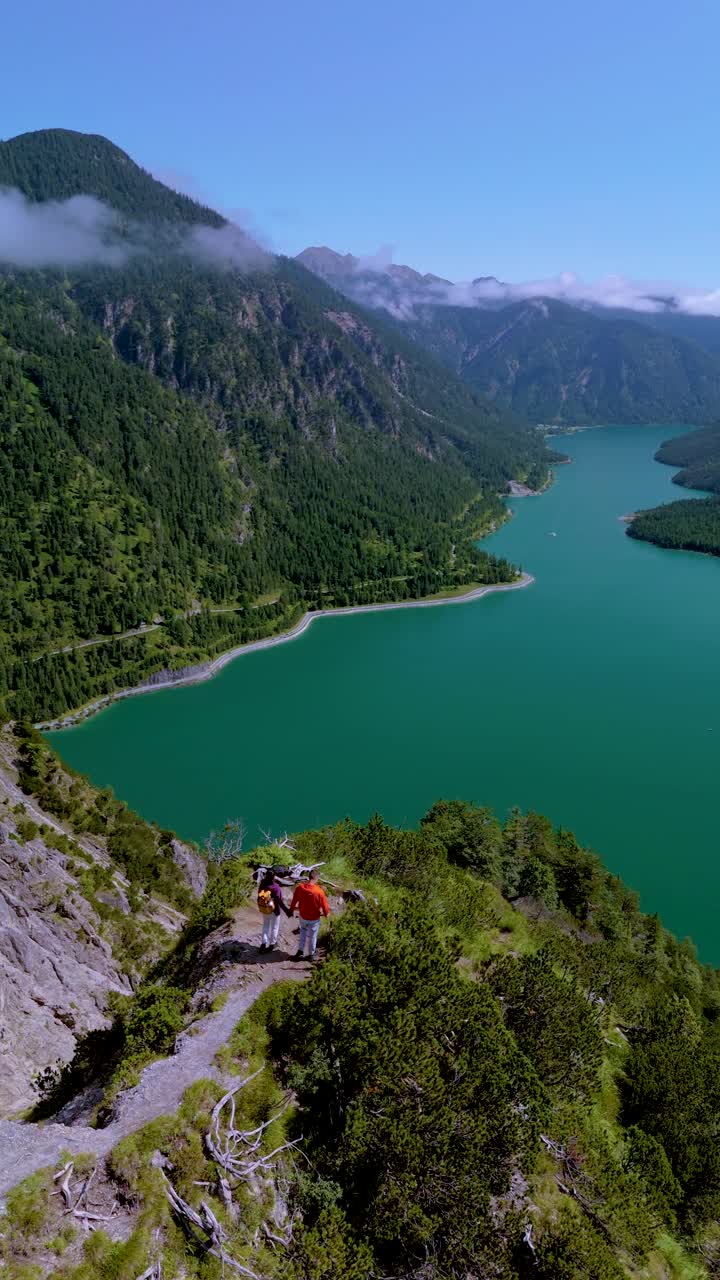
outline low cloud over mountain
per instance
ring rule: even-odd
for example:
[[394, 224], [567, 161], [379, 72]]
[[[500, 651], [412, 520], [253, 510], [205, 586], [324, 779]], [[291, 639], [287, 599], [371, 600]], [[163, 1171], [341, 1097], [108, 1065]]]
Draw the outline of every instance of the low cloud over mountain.
[[352, 295], [372, 308], [383, 308], [398, 318], [408, 317], [415, 306], [424, 304], [456, 306], [492, 306], [536, 298], [549, 298], [577, 305], [621, 309], [650, 314], [671, 310], [697, 315], [720, 316], [720, 289], [704, 291], [662, 282], [635, 281], [619, 275], [609, 276], [596, 281], [584, 281], [571, 272], [562, 272], [556, 277], [516, 283], [501, 282], [493, 276], [479, 277], [467, 282], [452, 282], [393, 263], [390, 252], [385, 246], [374, 255], [357, 257], [321, 247], [307, 249], [297, 256], [306, 266], [332, 283], [352, 284]]
[[170, 238], [161, 227], [125, 221], [106, 204], [90, 195], [77, 195], [65, 200], [32, 201], [13, 188], [1, 188], [0, 193], [0, 263], [21, 268], [62, 267], [67, 268], [91, 265], [121, 266], [131, 257], [156, 252], [161, 248], [187, 253], [222, 266], [247, 268], [260, 266], [267, 256], [248, 234], [231, 221], [219, 226], [197, 225], [175, 228]]

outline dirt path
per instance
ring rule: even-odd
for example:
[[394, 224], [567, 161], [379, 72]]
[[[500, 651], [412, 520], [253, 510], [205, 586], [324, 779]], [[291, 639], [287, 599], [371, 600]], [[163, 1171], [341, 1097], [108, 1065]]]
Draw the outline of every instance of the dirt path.
[[284, 947], [266, 958], [256, 954], [257, 912], [244, 909], [236, 914], [237, 924], [223, 941], [218, 963], [230, 966], [236, 984], [220, 1011], [206, 1015], [179, 1036], [172, 1056], [150, 1064], [143, 1072], [138, 1085], [122, 1096], [113, 1122], [104, 1129], [52, 1123], [28, 1124], [0, 1119], [0, 1203], [9, 1190], [38, 1169], [58, 1163], [63, 1152], [105, 1155], [122, 1139], [156, 1118], [176, 1111], [187, 1088], [197, 1080], [208, 1077], [221, 1078], [214, 1061], [218, 1051], [227, 1041], [237, 1023], [263, 992], [276, 981], [307, 978], [310, 964], [296, 964], [289, 959], [293, 947], [289, 922], [283, 922]]
[[212, 678], [230, 662], [245, 654], [271, 648], [289, 642], [304, 633], [316, 619], [402, 609], [430, 608], [468, 603], [493, 593], [522, 589], [534, 583], [532, 575], [524, 572], [516, 582], [481, 586], [461, 595], [444, 597], [341, 607], [333, 609], [308, 611], [290, 631], [239, 646], [179, 677], [119, 690], [90, 704], [79, 713], [55, 721], [38, 723], [36, 727], [42, 730], [55, 730], [70, 726], [88, 717], [118, 699], [199, 683]]

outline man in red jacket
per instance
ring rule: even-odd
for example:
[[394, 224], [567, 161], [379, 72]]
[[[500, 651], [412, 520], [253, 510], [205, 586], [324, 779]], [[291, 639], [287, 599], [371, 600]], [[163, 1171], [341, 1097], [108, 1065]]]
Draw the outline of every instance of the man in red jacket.
[[299, 883], [295, 889], [289, 911], [291, 918], [298, 907], [300, 918], [300, 933], [298, 950], [292, 958], [297, 961], [302, 959], [307, 950], [307, 958], [314, 959], [321, 917], [330, 915], [330, 906], [325, 892], [318, 882], [317, 871], [311, 870], [307, 881]]

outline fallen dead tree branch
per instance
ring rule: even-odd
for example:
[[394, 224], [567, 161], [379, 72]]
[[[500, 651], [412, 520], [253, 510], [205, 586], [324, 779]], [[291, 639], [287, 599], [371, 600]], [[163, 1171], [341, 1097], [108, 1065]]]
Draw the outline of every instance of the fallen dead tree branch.
[[73, 1200], [70, 1184], [74, 1168], [74, 1161], [70, 1160], [53, 1176], [53, 1183], [59, 1183], [58, 1191], [51, 1194], [60, 1194], [64, 1201], [66, 1208], [66, 1212], [72, 1212]]
[[271, 864], [258, 866], [252, 873], [251, 878], [258, 883], [266, 873], [273, 872], [281, 885], [288, 887], [292, 887], [300, 880], [308, 877], [311, 871], [320, 869], [326, 863], [320, 862], [316, 864], [296, 864], [280, 867]]
[[[282, 1142], [264, 1155], [261, 1151], [263, 1137], [271, 1126], [285, 1114], [290, 1104], [290, 1097], [285, 1097], [277, 1108], [260, 1124], [248, 1129], [238, 1128], [236, 1096], [265, 1070], [264, 1064], [236, 1084], [221, 1097], [212, 1110], [209, 1128], [204, 1136], [205, 1151], [217, 1167], [217, 1178], [193, 1183], [206, 1191], [214, 1191], [226, 1212], [235, 1219], [239, 1210], [233, 1199], [233, 1191], [242, 1183], [249, 1183], [256, 1191], [255, 1175], [269, 1173], [272, 1165], [283, 1152], [296, 1149], [303, 1138]], [[194, 1247], [219, 1260], [223, 1267], [251, 1280], [261, 1280], [251, 1268], [233, 1258], [227, 1248], [228, 1232], [205, 1199], [201, 1200], [197, 1209], [179, 1194], [168, 1176], [173, 1170], [172, 1163], [159, 1152], [154, 1152], [151, 1162], [159, 1171], [170, 1211]], [[262, 1221], [262, 1231], [269, 1246], [287, 1249], [292, 1242], [293, 1222], [292, 1218], [276, 1231], [268, 1222]], [[151, 1269], [137, 1280], [156, 1280], [156, 1273]], [[90, 1221], [94, 1216], [80, 1210], [77, 1216]]]
[[163, 1280], [163, 1271], [162, 1262], [158, 1261], [152, 1265], [137, 1278], [137, 1280]]
[[199, 1212], [195, 1210], [177, 1192], [170, 1182], [165, 1173], [161, 1171], [164, 1182], [165, 1193], [173, 1214], [190, 1240], [222, 1263], [223, 1267], [227, 1266], [251, 1280], [260, 1280], [256, 1273], [233, 1259], [225, 1250], [224, 1244], [227, 1239], [227, 1234], [206, 1202], [201, 1200]]
[[115, 1203], [109, 1215], [101, 1214], [91, 1211], [87, 1203], [87, 1194], [97, 1172], [97, 1165], [85, 1177], [76, 1195], [72, 1186], [72, 1178], [74, 1170], [74, 1161], [70, 1160], [53, 1175], [53, 1182], [58, 1184], [58, 1190], [50, 1194], [62, 1196], [65, 1206], [63, 1216], [72, 1216], [79, 1221], [86, 1233], [96, 1229], [94, 1224], [111, 1221], [116, 1209]]
[[267, 1223], [263, 1220], [262, 1229], [268, 1241], [273, 1244], [278, 1244], [286, 1249], [291, 1245], [293, 1236], [292, 1236], [294, 1220], [290, 1220], [285, 1236], [281, 1236], [271, 1230]]
[[575, 1200], [583, 1211], [608, 1240], [612, 1239], [612, 1234], [598, 1211], [604, 1204], [603, 1197], [592, 1198], [593, 1182], [582, 1166], [584, 1158], [574, 1145], [574, 1140], [567, 1147], [541, 1134], [541, 1141], [546, 1149], [561, 1166], [561, 1172], [554, 1175], [556, 1184], [562, 1193]]
[[[287, 1097], [278, 1109], [262, 1124], [248, 1131], [235, 1128], [236, 1110], [235, 1096], [264, 1070], [264, 1066], [240, 1082], [219, 1100], [212, 1112], [210, 1129], [205, 1135], [205, 1147], [208, 1154], [225, 1172], [240, 1180], [245, 1180], [259, 1169], [265, 1167], [283, 1151], [296, 1147], [302, 1138], [283, 1143], [268, 1154], [252, 1158], [259, 1149], [264, 1132], [285, 1113], [291, 1100]], [[221, 1119], [225, 1108], [229, 1108], [226, 1126]]]

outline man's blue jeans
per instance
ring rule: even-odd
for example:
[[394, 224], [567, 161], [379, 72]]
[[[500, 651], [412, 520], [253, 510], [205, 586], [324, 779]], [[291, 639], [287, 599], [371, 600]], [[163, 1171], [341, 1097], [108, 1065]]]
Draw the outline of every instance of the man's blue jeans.
[[320, 923], [320, 919], [312, 921], [306, 920], [300, 918], [299, 948], [306, 956], [310, 957], [314, 956], [316, 947]]

